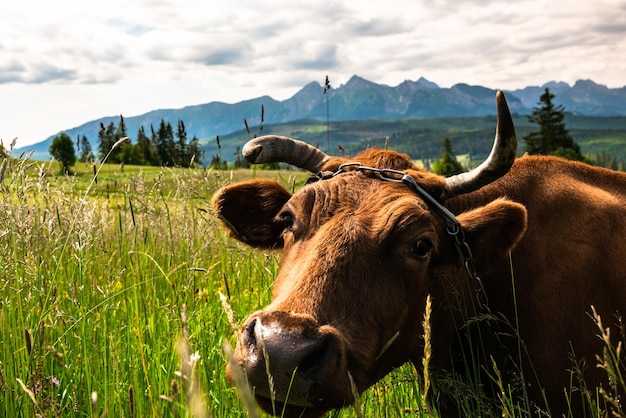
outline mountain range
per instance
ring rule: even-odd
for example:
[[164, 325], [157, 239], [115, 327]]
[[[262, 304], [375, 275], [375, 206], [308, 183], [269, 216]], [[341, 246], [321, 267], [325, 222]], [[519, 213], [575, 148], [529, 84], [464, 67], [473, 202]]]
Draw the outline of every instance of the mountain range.
[[[177, 120], [183, 120], [189, 138], [196, 137], [204, 144], [214, 139], [216, 135], [225, 135], [244, 129], [244, 117], [252, 132], [262, 124], [278, 124], [301, 120], [325, 121], [328, 114], [330, 121], [391, 120], [450, 117], [481, 117], [495, 114], [495, 89], [460, 83], [448, 88], [443, 88], [423, 77], [415, 81], [407, 80], [394, 87], [375, 83], [355, 75], [346, 83], [326, 92], [318, 82], [310, 82], [290, 98], [280, 101], [264, 96], [232, 104], [213, 102], [176, 109], [162, 109], [131, 117], [124, 116], [128, 134], [133, 140], [142, 125], [149, 133], [151, 124], [156, 130], [162, 118], [176, 127]], [[531, 114], [533, 107], [539, 106], [539, 97], [547, 87], [555, 94], [554, 104], [565, 106], [566, 112], [579, 115], [598, 116], [626, 116], [626, 86], [621, 88], [609, 88], [589, 80], [579, 80], [572, 86], [563, 82], [550, 82], [540, 86], [532, 86], [505, 92], [511, 112], [520, 115]], [[73, 138], [85, 135], [96, 150], [100, 124], [119, 123], [119, 115], [100, 118], [63, 131]], [[32, 158], [49, 159], [48, 148], [51, 141], [59, 132], [38, 143], [14, 150], [20, 152], [36, 151]]]

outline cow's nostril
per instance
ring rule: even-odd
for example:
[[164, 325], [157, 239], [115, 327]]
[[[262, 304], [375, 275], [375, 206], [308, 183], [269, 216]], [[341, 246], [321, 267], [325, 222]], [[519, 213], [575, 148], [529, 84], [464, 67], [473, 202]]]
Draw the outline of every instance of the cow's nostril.
[[244, 328], [242, 337], [242, 343], [247, 347], [252, 347], [256, 346], [256, 340], [255, 329], [257, 325], [258, 319], [254, 317]]
[[309, 347], [309, 352], [303, 359], [298, 367], [298, 373], [303, 378], [310, 378], [315, 376], [324, 366], [328, 365], [331, 360], [336, 353], [336, 351], [332, 339], [329, 335], [325, 335], [318, 340], [313, 346]]

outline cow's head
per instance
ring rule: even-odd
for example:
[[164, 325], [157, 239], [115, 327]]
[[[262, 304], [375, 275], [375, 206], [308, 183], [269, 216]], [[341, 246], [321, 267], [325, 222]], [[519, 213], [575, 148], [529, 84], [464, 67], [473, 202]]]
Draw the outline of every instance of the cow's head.
[[[283, 249], [282, 265], [274, 283], [272, 303], [263, 310], [254, 313], [247, 318], [238, 337], [235, 359], [246, 375], [260, 405], [268, 411], [286, 411], [287, 415], [317, 416], [329, 409], [348, 405], [363, 391], [395, 367], [412, 359], [418, 360], [422, 353], [422, 318], [431, 280], [456, 263], [453, 241], [446, 233], [442, 221], [420, 197], [404, 184], [383, 181], [371, 172], [352, 171], [306, 185], [293, 195], [275, 181], [253, 180], [224, 187], [214, 198], [215, 209], [233, 237], [254, 247]], [[444, 178], [415, 167], [409, 157], [395, 152], [369, 149], [353, 159], [366, 166], [404, 171], [439, 201], [476, 190], [507, 172], [515, 157], [516, 143], [513, 125], [504, 97], [498, 93], [498, 127], [493, 151], [487, 161], [475, 170], [455, 177]], [[490, 258], [503, 256], [515, 245], [525, 230], [526, 212], [521, 205], [501, 199], [457, 216], [478, 264], [483, 266]], [[329, 156], [302, 142], [280, 137], [260, 137], [244, 146], [243, 155], [252, 162], [284, 161], [313, 172], [333, 172], [347, 160]]]

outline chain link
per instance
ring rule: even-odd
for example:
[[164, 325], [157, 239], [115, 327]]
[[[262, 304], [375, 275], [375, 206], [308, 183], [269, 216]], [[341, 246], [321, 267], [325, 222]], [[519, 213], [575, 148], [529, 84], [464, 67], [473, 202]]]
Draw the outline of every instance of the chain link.
[[489, 300], [481, 279], [477, 272], [473, 256], [470, 248], [468, 244], [465, 240], [463, 231], [461, 228], [460, 233], [454, 236], [457, 250], [460, 258], [466, 271], [468, 278], [474, 282], [475, 297], [479, 307], [486, 313], [490, 315], [491, 311], [489, 307]]
[[336, 172], [318, 173], [312, 181], [327, 179], [349, 171], [369, 172], [377, 175], [381, 180], [390, 182], [403, 183], [410, 187], [436, 214], [442, 218], [446, 225], [446, 231], [449, 236], [453, 237], [459, 260], [463, 265], [467, 275], [473, 286], [478, 306], [489, 319], [488, 323], [491, 328], [494, 337], [502, 353], [504, 364], [510, 367], [509, 374], [514, 375], [519, 374], [520, 370], [508, 349], [501, 341], [500, 337], [501, 333], [498, 320], [493, 317], [489, 304], [489, 300], [481, 279], [477, 272], [475, 262], [470, 247], [465, 238], [464, 230], [455, 216], [444, 206], [417, 183], [413, 177], [402, 171], [389, 169], [380, 169], [366, 166], [358, 162], [351, 162], [340, 165]]

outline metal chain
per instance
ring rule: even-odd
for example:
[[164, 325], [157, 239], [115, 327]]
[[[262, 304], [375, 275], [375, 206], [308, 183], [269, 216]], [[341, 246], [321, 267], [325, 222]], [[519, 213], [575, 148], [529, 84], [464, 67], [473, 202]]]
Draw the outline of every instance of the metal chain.
[[468, 244], [465, 240], [464, 234], [462, 229], [460, 229], [458, 234], [454, 235], [456, 248], [459, 254], [459, 257], [463, 264], [467, 274], [468, 278], [474, 282], [474, 290], [476, 299], [479, 307], [488, 314], [491, 315], [491, 311], [489, 305], [489, 300], [481, 279], [477, 272], [473, 256], [470, 248]]
[[464, 230], [454, 214], [445, 207], [417, 183], [413, 177], [402, 171], [390, 169], [381, 169], [365, 166], [357, 161], [343, 164], [334, 172], [319, 173], [309, 181], [316, 181], [331, 178], [345, 172], [356, 171], [376, 174], [381, 180], [390, 182], [403, 183], [410, 187], [417, 195], [421, 197], [430, 208], [445, 222], [447, 234], [454, 238], [455, 245], [459, 258], [463, 265], [468, 278], [473, 284], [476, 300], [479, 306], [489, 319], [489, 323], [496, 341], [502, 350], [505, 363], [509, 363], [513, 374], [519, 373], [520, 369], [506, 346], [501, 341], [500, 336], [501, 332], [498, 319], [494, 318], [490, 309], [488, 297], [476, 268], [475, 262], [470, 247], [465, 238]]

